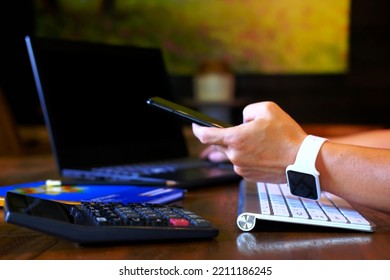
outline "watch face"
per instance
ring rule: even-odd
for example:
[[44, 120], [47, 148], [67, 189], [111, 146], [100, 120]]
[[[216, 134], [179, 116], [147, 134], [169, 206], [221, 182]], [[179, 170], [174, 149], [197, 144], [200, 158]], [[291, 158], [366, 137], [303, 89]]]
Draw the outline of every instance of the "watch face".
[[288, 170], [287, 173], [289, 184], [291, 194], [301, 197], [312, 199], [318, 199], [319, 195], [317, 191], [316, 185], [316, 181], [314, 176], [310, 174]]

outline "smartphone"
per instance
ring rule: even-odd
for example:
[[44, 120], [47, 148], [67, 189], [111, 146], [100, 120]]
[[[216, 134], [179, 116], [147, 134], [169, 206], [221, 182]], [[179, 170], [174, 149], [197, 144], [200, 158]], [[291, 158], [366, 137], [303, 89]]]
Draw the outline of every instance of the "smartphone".
[[197, 111], [187, 107], [165, 99], [160, 97], [153, 97], [147, 100], [147, 104], [151, 105], [166, 111], [174, 114], [180, 117], [193, 123], [196, 123], [203, 126], [215, 127], [220, 128], [224, 128], [232, 126], [232, 125], [223, 121], [219, 120]]

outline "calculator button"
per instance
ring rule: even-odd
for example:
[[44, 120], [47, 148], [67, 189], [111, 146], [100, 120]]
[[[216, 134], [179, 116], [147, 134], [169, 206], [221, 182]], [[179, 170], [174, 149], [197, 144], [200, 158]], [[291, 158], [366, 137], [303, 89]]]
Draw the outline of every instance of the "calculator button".
[[173, 226], [177, 226], [186, 227], [190, 225], [190, 222], [187, 220], [183, 218], [172, 218], [169, 220], [169, 224]]

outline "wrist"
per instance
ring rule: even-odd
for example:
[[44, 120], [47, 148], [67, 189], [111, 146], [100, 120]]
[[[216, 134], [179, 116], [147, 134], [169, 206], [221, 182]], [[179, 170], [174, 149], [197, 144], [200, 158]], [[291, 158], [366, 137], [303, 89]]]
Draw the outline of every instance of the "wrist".
[[320, 174], [316, 168], [316, 161], [322, 145], [327, 139], [311, 135], [307, 135], [299, 147], [294, 164], [290, 165], [286, 168], [286, 174], [287, 182], [289, 186], [291, 194], [302, 197], [317, 200], [320, 198], [321, 191], [320, 182]]

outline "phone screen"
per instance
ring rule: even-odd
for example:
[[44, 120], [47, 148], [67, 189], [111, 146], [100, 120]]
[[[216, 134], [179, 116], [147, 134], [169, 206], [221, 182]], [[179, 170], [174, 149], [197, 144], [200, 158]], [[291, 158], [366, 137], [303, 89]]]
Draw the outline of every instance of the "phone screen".
[[154, 106], [176, 115], [191, 122], [204, 126], [223, 128], [233, 126], [230, 124], [225, 122], [206, 115], [202, 113], [187, 107], [165, 99], [160, 97], [153, 97], [147, 100], [147, 104]]

